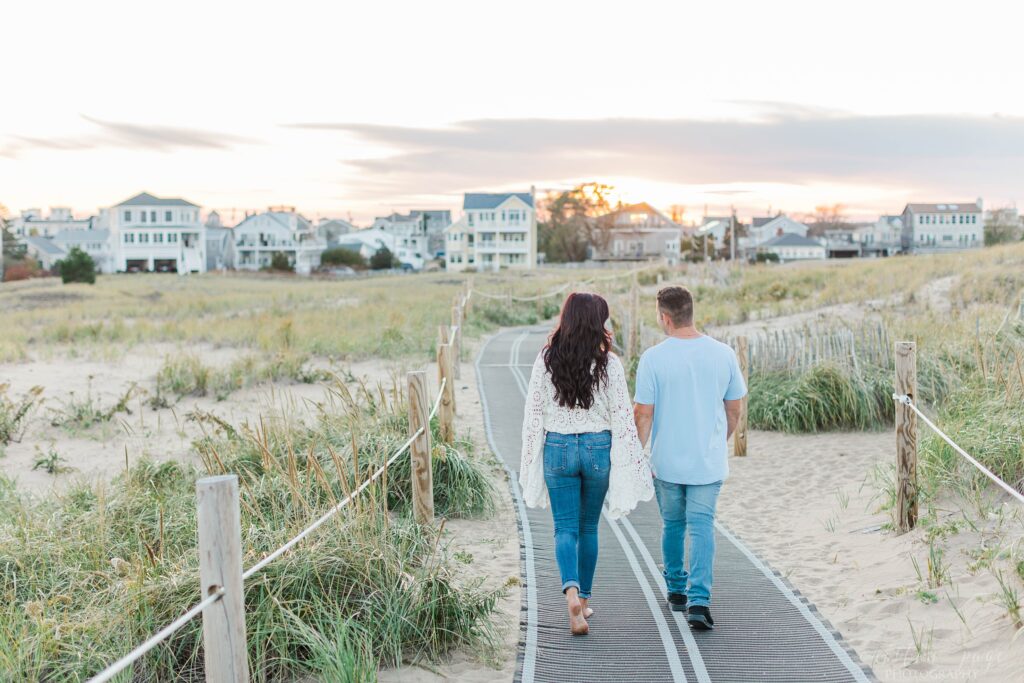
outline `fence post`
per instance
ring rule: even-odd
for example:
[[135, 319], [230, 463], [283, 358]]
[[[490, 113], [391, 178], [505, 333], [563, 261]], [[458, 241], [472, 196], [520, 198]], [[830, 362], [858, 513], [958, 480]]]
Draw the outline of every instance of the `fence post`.
[[[909, 406], [897, 401], [895, 408], [895, 421], [897, 456], [897, 532], [902, 533], [913, 529], [916, 525], [918, 511], [917, 488], [917, 416]], [[906, 395], [913, 401], [917, 401], [916, 388], [916, 346], [915, 342], [901, 341], [895, 344], [895, 392], [899, 395]]]
[[451, 364], [451, 347], [447, 344], [443, 344], [438, 347], [437, 359], [439, 384], [444, 383], [444, 388], [441, 394], [439, 409], [439, 427], [440, 437], [443, 442], [451, 445], [454, 441], [454, 430], [453, 421], [455, 410], [454, 381]]
[[639, 308], [639, 290], [637, 273], [633, 271], [629, 297], [629, 321], [627, 341], [627, 357], [630, 363], [631, 363], [638, 353]]
[[238, 479], [235, 474], [201, 478], [196, 485], [197, 505], [198, 543], [200, 567], [200, 585], [203, 599], [219, 588], [225, 589], [221, 599], [203, 611], [203, 634], [206, 682], [211, 683], [247, 683], [249, 679], [247, 653], [240, 528], [239, 493]]
[[[734, 434], [733, 449], [734, 456], [746, 456], [748, 439], [748, 409], [749, 391], [741, 400], [741, 408], [739, 420]], [[744, 384], [748, 386], [749, 366], [749, 357], [748, 340], [746, 336], [739, 336], [736, 341], [737, 345], [736, 351], [740, 369], [744, 380]]]
[[429, 399], [427, 393], [426, 373], [422, 371], [407, 372], [409, 413], [409, 436], [413, 435], [422, 427], [424, 432], [412, 442], [410, 450], [413, 510], [415, 518], [419, 523], [433, 522], [434, 510], [429, 415]]
[[450, 339], [450, 343], [452, 346], [452, 358], [454, 377], [461, 378], [461, 352], [462, 330], [462, 313], [457, 296], [451, 311], [451, 319], [452, 331]]
[[1022, 294], [1019, 304], [1018, 313], [1018, 319], [1024, 320], [1024, 294]]

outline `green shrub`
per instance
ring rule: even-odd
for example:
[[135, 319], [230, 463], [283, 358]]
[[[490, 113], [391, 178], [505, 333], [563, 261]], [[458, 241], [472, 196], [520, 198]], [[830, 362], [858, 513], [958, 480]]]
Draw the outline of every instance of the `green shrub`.
[[271, 261], [269, 266], [269, 270], [281, 272], [294, 272], [294, 268], [285, 252], [275, 252], [271, 257]]
[[387, 247], [381, 246], [371, 257], [369, 263], [371, 269], [376, 270], [383, 270], [398, 267], [402, 264], [398, 260]]
[[321, 256], [321, 265], [340, 265], [349, 266], [358, 269], [365, 269], [368, 265], [366, 260], [359, 252], [341, 247], [334, 247], [324, 251]]
[[60, 275], [63, 283], [81, 282], [90, 284], [94, 284], [96, 280], [96, 268], [95, 263], [91, 256], [78, 247], [73, 247], [65, 258], [55, 263], [55, 269]]

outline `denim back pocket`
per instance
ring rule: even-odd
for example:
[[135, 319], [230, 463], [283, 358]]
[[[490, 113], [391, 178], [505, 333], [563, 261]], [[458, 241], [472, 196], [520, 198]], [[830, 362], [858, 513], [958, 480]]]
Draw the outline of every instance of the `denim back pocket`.
[[611, 438], [610, 433], [607, 432], [593, 435], [586, 440], [585, 447], [588, 461], [587, 466], [594, 471], [600, 474], [607, 474], [610, 470], [610, 460]]
[[545, 473], [560, 474], [566, 472], [567, 460], [568, 444], [548, 441], [545, 441], [543, 454], [544, 468]]

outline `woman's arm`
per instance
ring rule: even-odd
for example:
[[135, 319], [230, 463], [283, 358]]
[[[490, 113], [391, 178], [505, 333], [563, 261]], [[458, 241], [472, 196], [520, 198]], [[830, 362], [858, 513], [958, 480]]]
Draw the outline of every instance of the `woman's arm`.
[[609, 387], [609, 406], [611, 427], [613, 438], [621, 440], [623, 448], [617, 449], [619, 455], [628, 454], [632, 460], [639, 461], [643, 459], [642, 446], [639, 439], [624, 369], [618, 357], [611, 356], [608, 363]]
[[520, 471], [520, 483], [525, 487], [528, 474], [535, 459], [542, 453], [545, 430], [544, 425], [544, 414], [546, 371], [542, 352], [537, 358], [534, 364], [525, 400], [522, 434], [522, 447]]

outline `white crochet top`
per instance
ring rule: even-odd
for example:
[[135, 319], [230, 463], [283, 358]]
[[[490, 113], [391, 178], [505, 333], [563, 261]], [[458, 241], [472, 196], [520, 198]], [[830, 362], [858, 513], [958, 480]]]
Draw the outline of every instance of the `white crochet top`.
[[543, 451], [546, 432], [573, 434], [610, 430], [612, 437], [609, 489], [606, 498], [609, 518], [619, 518], [631, 512], [640, 501], [650, 500], [654, 494], [650, 465], [639, 440], [634, 420], [624, 369], [617, 356], [610, 354], [607, 366], [608, 379], [595, 389], [593, 406], [588, 410], [558, 406], [555, 388], [545, 366], [542, 351], [534, 362], [525, 406], [522, 433], [522, 451], [519, 480], [525, 502], [530, 507], [547, 507], [548, 499], [543, 469]]

